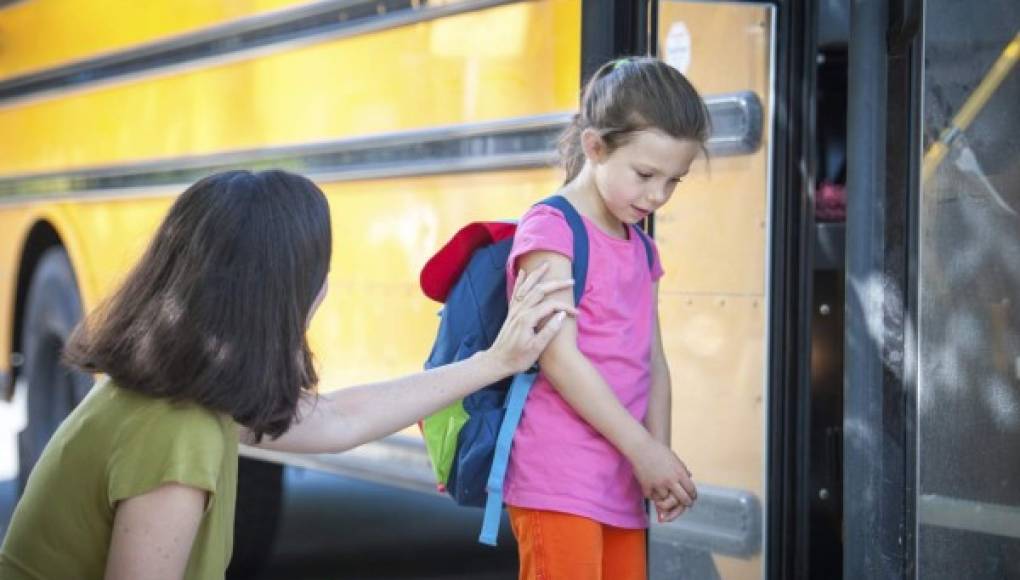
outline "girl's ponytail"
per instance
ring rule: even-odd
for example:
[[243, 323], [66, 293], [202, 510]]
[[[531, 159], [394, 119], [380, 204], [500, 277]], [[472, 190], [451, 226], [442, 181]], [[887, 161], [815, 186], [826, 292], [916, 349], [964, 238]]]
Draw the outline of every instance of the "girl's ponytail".
[[581, 134], [583, 130], [581, 114], [575, 114], [567, 127], [560, 136], [558, 143], [558, 150], [561, 162], [565, 170], [566, 175], [564, 183], [569, 183], [579, 174], [584, 165], [585, 158], [581, 142]]

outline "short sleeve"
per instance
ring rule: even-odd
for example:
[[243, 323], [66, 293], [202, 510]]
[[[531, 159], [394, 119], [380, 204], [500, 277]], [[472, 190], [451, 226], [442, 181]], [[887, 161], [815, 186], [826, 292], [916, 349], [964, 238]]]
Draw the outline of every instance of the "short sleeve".
[[166, 483], [179, 483], [211, 493], [207, 508], [212, 504], [223, 464], [227, 445], [221, 422], [216, 415], [206, 410], [190, 405], [186, 408], [173, 408], [169, 406], [164, 412], [147, 417], [142, 421], [129, 421], [121, 428], [108, 464], [108, 497], [111, 508], [119, 501], [144, 494]]
[[540, 204], [531, 208], [521, 219], [516, 230], [510, 255], [507, 262], [507, 282], [508, 292], [514, 286], [518, 269], [516, 260], [525, 254], [536, 251], [553, 251], [573, 260], [573, 239], [570, 227], [562, 213], [557, 209]]

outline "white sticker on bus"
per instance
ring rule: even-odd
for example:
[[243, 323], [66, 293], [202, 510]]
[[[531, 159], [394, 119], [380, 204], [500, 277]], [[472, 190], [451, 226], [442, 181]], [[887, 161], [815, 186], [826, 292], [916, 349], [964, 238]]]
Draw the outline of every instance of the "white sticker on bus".
[[665, 62], [681, 72], [686, 74], [690, 65], [691, 57], [691, 37], [687, 27], [683, 22], [676, 22], [671, 26], [665, 42]]

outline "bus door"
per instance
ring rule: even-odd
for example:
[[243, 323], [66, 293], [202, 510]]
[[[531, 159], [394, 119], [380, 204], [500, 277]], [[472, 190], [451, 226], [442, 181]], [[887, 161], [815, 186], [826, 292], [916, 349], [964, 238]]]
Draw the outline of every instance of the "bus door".
[[672, 446], [692, 470], [700, 494], [696, 506], [671, 524], [653, 523], [649, 539], [650, 577], [654, 579], [747, 579], [764, 577], [764, 512], [768, 497], [769, 387], [770, 278], [772, 186], [774, 96], [775, 8], [769, 4], [700, 2], [665, 0], [652, 4], [649, 51], [687, 75], [708, 103], [713, 127], [708, 159], [699, 159], [670, 202], [655, 215], [651, 225], [667, 273], [660, 285], [659, 316], [673, 383]]
[[1017, 305], [1020, 271], [1020, 4], [1010, 0], [966, 3], [943, 0], [854, 2], [849, 54], [848, 163], [846, 241], [846, 357], [844, 403], [844, 579], [1004, 579], [1020, 577], [1020, 316]]

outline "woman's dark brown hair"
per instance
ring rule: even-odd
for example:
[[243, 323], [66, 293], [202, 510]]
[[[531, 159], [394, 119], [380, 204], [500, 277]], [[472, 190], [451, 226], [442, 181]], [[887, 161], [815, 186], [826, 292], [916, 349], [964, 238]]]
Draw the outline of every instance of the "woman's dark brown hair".
[[600, 67], [588, 82], [582, 94], [581, 108], [559, 139], [560, 160], [566, 171], [565, 183], [572, 181], [582, 170], [585, 160], [581, 144], [581, 133], [588, 128], [597, 130], [611, 152], [626, 143], [635, 132], [654, 128], [674, 138], [695, 140], [704, 146], [710, 134], [710, 120], [706, 105], [696, 90], [682, 73], [658, 59], [647, 57], [633, 57], [612, 61]]
[[315, 389], [317, 376], [305, 336], [308, 315], [328, 272], [331, 252], [331, 231], [328, 204], [321, 190], [307, 178], [281, 171], [229, 171], [201, 179], [176, 199], [144, 254], [118, 290], [74, 331], [65, 351], [65, 361], [88, 372], [105, 372], [121, 387], [158, 397], [191, 401], [231, 416], [259, 437], [282, 435], [293, 421], [302, 391]]

